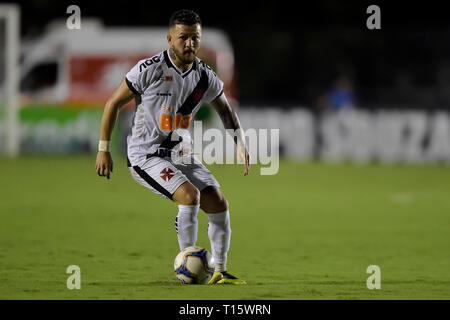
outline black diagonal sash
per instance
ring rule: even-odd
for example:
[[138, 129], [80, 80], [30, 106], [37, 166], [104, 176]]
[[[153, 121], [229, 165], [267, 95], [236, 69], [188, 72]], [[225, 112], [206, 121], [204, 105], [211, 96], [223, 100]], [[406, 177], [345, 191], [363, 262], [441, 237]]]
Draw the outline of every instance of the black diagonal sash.
[[199, 81], [192, 92], [187, 98], [177, 111], [177, 113], [181, 113], [183, 115], [187, 115], [191, 114], [193, 110], [198, 104], [203, 97], [208, 88], [208, 77], [206, 71], [202, 71], [202, 73]]

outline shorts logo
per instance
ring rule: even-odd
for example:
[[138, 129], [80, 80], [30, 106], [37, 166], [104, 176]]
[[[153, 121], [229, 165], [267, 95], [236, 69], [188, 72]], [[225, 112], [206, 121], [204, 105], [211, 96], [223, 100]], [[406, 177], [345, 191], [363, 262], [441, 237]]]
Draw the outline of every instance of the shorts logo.
[[174, 176], [174, 172], [169, 168], [167, 168], [163, 169], [160, 173], [161, 173], [161, 176], [160, 176], [163, 180], [168, 181]]

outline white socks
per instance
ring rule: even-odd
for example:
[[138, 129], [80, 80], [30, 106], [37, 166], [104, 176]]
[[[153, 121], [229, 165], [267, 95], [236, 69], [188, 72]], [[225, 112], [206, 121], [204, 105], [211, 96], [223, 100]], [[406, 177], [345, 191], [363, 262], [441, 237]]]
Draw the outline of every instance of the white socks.
[[[231, 233], [229, 211], [228, 210], [218, 213], [209, 213], [207, 214], [209, 222], [208, 225], [208, 236], [210, 240], [215, 266], [215, 271], [221, 272], [226, 271], [227, 253], [229, 249]], [[187, 247], [195, 245], [197, 240], [198, 224], [197, 215], [200, 205], [178, 205], [179, 211], [175, 221], [175, 227], [177, 231], [178, 242], [181, 251], [182, 250]]]
[[179, 211], [175, 221], [175, 226], [177, 234], [180, 250], [190, 246], [194, 246], [197, 240], [197, 235], [198, 225], [197, 214], [199, 210], [200, 205], [178, 205]]
[[215, 271], [221, 272], [226, 271], [227, 253], [229, 249], [231, 233], [229, 211], [227, 210], [220, 213], [211, 213], [207, 214], [209, 222], [208, 229], [208, 235], [211, 243], [212, 253], [215, 263]]

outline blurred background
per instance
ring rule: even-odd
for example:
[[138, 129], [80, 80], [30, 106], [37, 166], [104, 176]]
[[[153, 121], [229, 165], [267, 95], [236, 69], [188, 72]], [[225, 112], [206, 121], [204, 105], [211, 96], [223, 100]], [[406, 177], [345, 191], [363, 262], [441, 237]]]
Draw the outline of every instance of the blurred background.
[[[166, 48], [167, 21], [173, 11], [187, 6], [200, 14], [204, 27], [203, 49], [199, 55], [214, 68], [225, 83], [225, 91], [233, 105], [239, 111], [245, 128], [281, 128], [280, 148], [283, 156], [301, 159], [408, 161], [417, 162], [432, 161], [447, 162], [450, 158], [448, 109], [450, 105], [450, 23], [441, 4], [429, 3], [426, 7], [412, 4], [400, 5], [382, 2], [347, 1], [343, 2], [324, 0], [295, 6], [289, 2], [270, 2], [263, 5], [229, 2], [216, 7], [211, 2], [171, 3], [132, 1], [125, 6], [104, 1], [89, 2], [85, 1], [26, 0], [17, 3], [19, 11], [18, 27], [20, 59], [18, 69], [19, 91], [15, 117], [8, 114], [5, 74], [7, 65], [6, 20], [0, 21], [0, 40], [2, 44], [0, 75], [2, 104], [0, 139], [0, 149], [6, 153], [8, 143], [17, 145], [20, 152], [70, 153], [96, 151], [99, 121], [104, 102], [126, 73], [139, 59], [151, 56]], [[133, 108], [131, 103], [121, 115], [114, 146], [120, 153], [125, 150], [124, 142]], [[366, 24], [371, 14], [366, 11], [370, 4], [379, 5], [381, 29], [369, 30]], [[79, 29], [69, 29], [67, 24], [75, 21], [68, 6], [76, 4], [80, 9]], [[205, 106], [196, 118], [216, 124], [217, 117]], [[18, 122], [8, 130], [8, 123]]]

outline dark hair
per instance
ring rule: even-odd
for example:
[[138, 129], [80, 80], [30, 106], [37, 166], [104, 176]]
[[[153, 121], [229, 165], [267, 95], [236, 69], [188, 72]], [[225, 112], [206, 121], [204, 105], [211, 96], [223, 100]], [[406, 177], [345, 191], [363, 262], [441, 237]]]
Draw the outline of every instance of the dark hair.
[[169, 23], [169, 27], [173, 27], [177, 24], [190, 25], [200, 24], [201, 26], [201, 20], [198, 14], [191, 10], [183, 9], [175, 12], [174, 12], [170, 18]]

